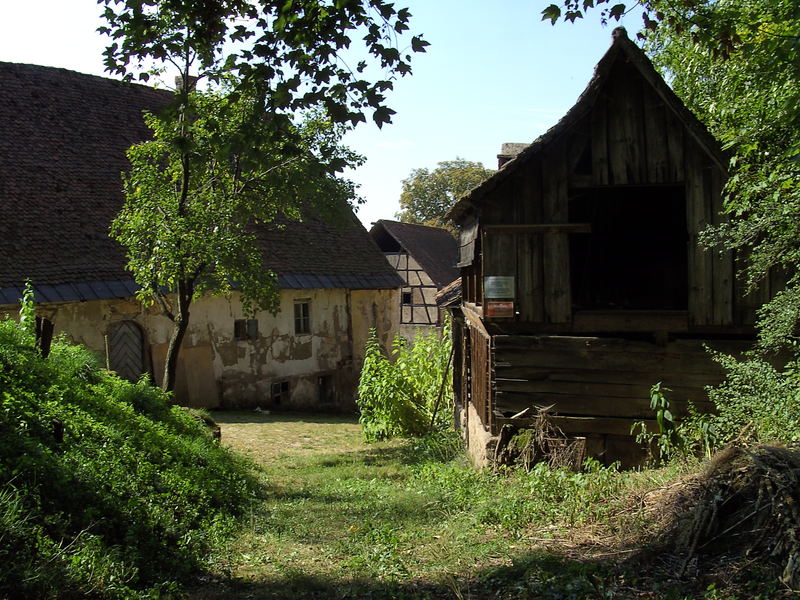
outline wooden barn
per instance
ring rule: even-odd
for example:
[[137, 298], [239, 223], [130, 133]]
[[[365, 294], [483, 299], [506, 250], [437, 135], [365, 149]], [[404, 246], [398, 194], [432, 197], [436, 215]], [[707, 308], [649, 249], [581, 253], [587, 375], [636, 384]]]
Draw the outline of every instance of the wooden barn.
[[708, 251], [699, 245], [699, 236], [708, 224], [720, 222], [727, 161], [714, 138], [668, 87], [647, 58], [621, 28], [614, 31], [612, 46], [600, 61], [586, 90], [562, 120], [457, 203], [449, 215], [460, 225], [461, 302], [454, 306], [457, 411], [474, 457], [480, 462], [491, 459], [492, 448], [503, 425], [530, 426], [535, 407], [552, 406], [553, 420], [567, 435], [585, 437], [585, 453], [629, 465], [641, 460], [643, 450], [632, 442], [631, 424], [654, 417], [649, 405], [649, 387], [659, 381], [672, 390], [668, 395], [679, 416], [690, 400], [701, 409], [709, 408], [704, 386], [720, 381], [722, 374], [703, 346], [736, 352], [752, 341], [754, 313], [769, 291], [768, 287], [746, 297], [735, 278], [736, 260], [732, 254]]

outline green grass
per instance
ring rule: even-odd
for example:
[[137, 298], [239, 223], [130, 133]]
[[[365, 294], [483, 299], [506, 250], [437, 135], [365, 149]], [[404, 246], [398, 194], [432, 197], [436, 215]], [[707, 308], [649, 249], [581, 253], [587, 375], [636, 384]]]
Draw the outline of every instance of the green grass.
[[238, 519], [255, 500], [258, 487], [249, 462], [218, 445], [194, 413], [172, 405], [167, 395], [143, 382], [132, 385], [101, 369], [87, 350], [57, 341], [46, 360], [33, 349], [33, 337], [11, 321], [0, 321], [0, 598], [68, 599], [73, 598], [143, 599], [172, 597], [182, 579], [202, 568], [210, 550], [236, 528]]
[[[631, 498], [643, 490], [655, 488], [676, 477], [675, 469], [622, 474], [597, 466], [582, 474], [543, 470], [497, 476], [472, 470], [461, 455], [442, 463], [427, 455], [431, 446], [402, 440], [364, 444], [358, 424], [352, 419], [328, 416], [222, 413], [214, 416], [222, 424], [223, 442], [261, 464], [268, 497], [247, 516], [244, 530], [215, 561], [215, 567], [190, 594], [192, 598], [211, 600], [255, 598], [560, 598], [651, 598], [678, 600], [690, 597], [681, 586], [662, 585], [657, 579], [627, 574], [616, 566], [629, 556], [658, 515], [637, 513]], [[733, 598], [715, 590], [708, 598]]]

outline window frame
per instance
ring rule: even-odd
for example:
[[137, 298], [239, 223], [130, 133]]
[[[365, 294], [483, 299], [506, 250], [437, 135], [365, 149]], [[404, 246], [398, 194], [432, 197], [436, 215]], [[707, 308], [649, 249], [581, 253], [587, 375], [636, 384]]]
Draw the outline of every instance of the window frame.
[[311, 299], [296, 299], [294, 302], [294, 331], [295, 335], [309, 335], [312, 333], [311, 328], [311, 317], [310, 312]]

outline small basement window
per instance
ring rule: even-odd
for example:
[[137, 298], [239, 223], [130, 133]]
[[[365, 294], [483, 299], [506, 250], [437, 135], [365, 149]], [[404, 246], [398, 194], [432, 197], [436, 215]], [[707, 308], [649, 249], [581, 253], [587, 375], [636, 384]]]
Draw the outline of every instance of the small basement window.
[[310, 300], [296, 300], [294, 306], [294, 312], [295, 334], [307, 334], [311, 333], [310, 320]]
[[234, 339], [239, 341], [248, 340], [254, 340], [258, 338], [258, 319], [238, 319], [234, 321]]
[[570, 267], [572, 298], [575, 309], [602, 310], [686, 310], [688, 306], [688, 241], [684, 186], [637, 187], [626, 186], [588, 189], [574, 195], [569, 202], [569, 222], [591, 224], [591, 233], [570, 235]]
[[273, 405], [280, 405], [286, 402], [288, 402], [289, 398], [290, 387], [288, 381], [281, 381], [271, 383], [271, 400]]

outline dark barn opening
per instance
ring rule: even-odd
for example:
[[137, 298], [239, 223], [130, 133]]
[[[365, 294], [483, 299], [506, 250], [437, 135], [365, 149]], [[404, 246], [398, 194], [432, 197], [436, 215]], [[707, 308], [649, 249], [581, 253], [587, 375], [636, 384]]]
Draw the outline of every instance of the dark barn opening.
[[627, 186], [588, 189], [577, 193], [569, 199], [569, 218], [572, 223], [591, 223], [591, 233], [570, 236], [570, 269], [574, 308], [589, 310], [688, 310], [688, 270], [686, 208], [684, 186], [637, 187]]

